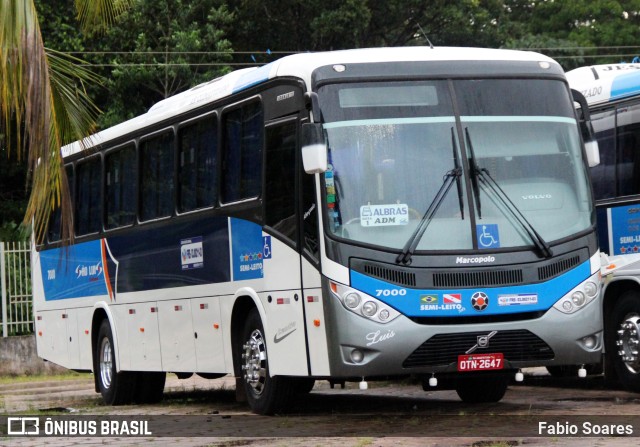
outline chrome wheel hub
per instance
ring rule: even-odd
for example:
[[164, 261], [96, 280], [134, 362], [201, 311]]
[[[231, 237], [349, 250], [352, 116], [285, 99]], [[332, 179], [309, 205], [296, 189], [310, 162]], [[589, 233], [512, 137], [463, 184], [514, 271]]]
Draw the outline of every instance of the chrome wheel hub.
[[259, 395], [264, 391], [265, 382], [267, 373], [266, 369], [267, 361], [266, 348], [263, 337], [260, 331], [256, 329], [252, 332], [248, 341], [243, 345], [242, 364], [243, 375], [246, 383], [250, 385], [255, 393]]
[[110, 388], [112, 381], [112, 376], [113, 366], [112, 362], [113, 356], [113, 351], [109, 339], [105, 337], [102, 341], [100, 346], [99, 357], [100, 376], [102, 384], [106, 389]]
[[621, 359], [629, 370], [631, 372], [635, 374], [640, 372], [640, 357], [639, 353], [640, 345], [640, 316], [636, 315], [632, 315], [627, 317], [620, 325], [617, 334], [616, 344], [618, 349], [618, 353]]

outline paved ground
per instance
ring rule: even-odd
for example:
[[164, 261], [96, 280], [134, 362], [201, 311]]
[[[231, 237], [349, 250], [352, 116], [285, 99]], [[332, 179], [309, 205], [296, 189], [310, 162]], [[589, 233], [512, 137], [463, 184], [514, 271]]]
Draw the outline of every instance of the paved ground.
[[[292, 404], [286, 414], [269, 417], [253, 415], [244, 404], [235, 403], [234, 381], [230, 378], [207, 380], [196, 377], [181, 381], [169, 374], [163, 403], [155, 405], [112, 407], [104, 406], [94, 390], [91, 376], [57, 381], [45, 380], [0, 384], [0, 413], [12, 417], [23, 415], [44, 419], [100, 422], [121, 417], [128, 421], [148, 420], [154, 434], [143, 438], [127, 437], [105, 437], [44, 438], [0, 437], [0, 445], [22, 447], [43, 445], [54, 446], [134, 446], [138, 445], [171, 446], [333, 446], [337, 447], [458, 446], [490, 447], [519, 446], [624, 446], [640, 444], [640, 395], [618, 390], [606, 390], [599, 379], [559, 381], [542, 376], [537, 369], [528, 372], [524, 385], [511, 386], [501, 403], [471, 405], [462, 403], [454, 391], [425, 392], [416, 384], [370, 384], [370, 390], [360, 391], [356, 384], [348, 384], [346, 389], [330, 389], [326, 382], [319, 382], [310, 394]], [[567, 438], [552, 431], [552, 436], [537, 437], [540, 422], [548, 422], [547, 428], [577, 427], [581, 431], [585, 422], [590, 429], [610, 430], [610, 424], [633, 427], [634, 437], [601, 436]]]

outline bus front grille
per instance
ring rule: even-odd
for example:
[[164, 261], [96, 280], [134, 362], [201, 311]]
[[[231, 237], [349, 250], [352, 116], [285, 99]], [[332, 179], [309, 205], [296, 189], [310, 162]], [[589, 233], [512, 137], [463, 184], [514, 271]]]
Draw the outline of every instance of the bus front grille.
[[433, 273], [433, 279], [434, 287], [441, 288], [458, 288], [498, 286], [513, 285], [521, 284], [523, 281], [523, 273], [521, 269], [515, 269], [511, 270], [486, 270], [470, 271]]
[[[426, 341], [403, 361], [403, 368], [410, 368], [434, 366], [444, 366], [457, 362], [458, 356], [466, 353], [479, 343], [479, 338], [486, 337], [490, 331], [447, 334], [437, 334]], [[554, 358], [554, 352], [544, 341], [529, 331], [523, 329], [517, 330], [498, 331], [488, 339], [488, 345], [482, 348], [477, 347], [473, 352], [477, 354], [488, 353], [503, 353], [505, 361], [531, 361], [550, 360]]]

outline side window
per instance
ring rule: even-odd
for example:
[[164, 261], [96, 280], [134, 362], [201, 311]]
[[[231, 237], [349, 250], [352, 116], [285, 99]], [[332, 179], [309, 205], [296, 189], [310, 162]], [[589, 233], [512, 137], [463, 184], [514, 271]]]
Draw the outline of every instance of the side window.
[[185, 212], [214, 205], [216, 197], [216, 172], [217, 142], [217, 123], [216, 116], [212, 115], [195, 123], [190, 124], [181, 128], [178, 135], [179, 145], [179, 203], [178, 207], [180, 212]]
[[101, 158], [96, 156], [76, 166], [76, 180], [75, 215], [76, 235], [82, 235], [94, 233], [101, 231], [101, 199], [100, 195], [101, 173]]
[[132, 144], [120, 150], [108, 154], [105, 158], [105, 190], [106, 228], [109, 229], [130, 225], [134, 223], [136, 214], [135, 186], [137, 181], [136, 168], [136, 159], [135, 146]]
[[140, 218], [144, 221], [172, 215], [173, 205], [174, 179], [174, 139], [173, 132], [169, 131], [144, 141], [140, 145], [140, 197], [141, 201]]
[[224, 138], [223, 146], [221, 199], [221, 203], [228, 203], [259, 196], [261, 189], [263, 113], [261, 103], [253, 102], [227, 112], [222, 117], [223, 134]]
[[617, 108], [617, 121], [618, 131], [616, 140], [618, 149], [617, 178], [618, 196], [632, 195], [640, 193], [640, 105], [635, 105]]
[[276, 230], [291, 240], [296, 241], [296, 231], [297, 225], [295, 213], [295, 200], [296, 132], [296, 121], [291, 121], [287, 123], [267, 127], [265, 131], [266, 137], [266, 159], [264, 200], [265, 218], [265, 224]]
[[[55, 242], [61, 240], [61, 210], [58, 206], [51, 214], [48, 228], [48, 232], [47, 237], [49, 242]], [[75, 184], [74, 177], [73, 165], [67, 165], [65, 168], [69, 190], [69, 194], [72, 202], [72, 207], [74, 200], [74, 189]]]
[[616, 183], [614, 179], [616, 178], [615, 167], [616, 162], [615, 143], [615, 110], [608, 110], [606, 111], [596, 112], [592, 113], [592, 122], [599, 148], [600, 154], [600, 163], [597, 167], [590, 168], [590, 172], [596, 200], [611, 198], [616, 197]]

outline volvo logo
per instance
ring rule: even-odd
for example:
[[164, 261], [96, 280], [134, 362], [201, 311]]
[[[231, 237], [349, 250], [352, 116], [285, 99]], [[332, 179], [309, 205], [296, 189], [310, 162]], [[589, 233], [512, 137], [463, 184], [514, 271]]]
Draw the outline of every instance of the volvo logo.
[[523, 195], [521, 196], [523, 200], [533, 200], [548, 199], [552, 199], [552, 195], [548, 193], [544, 193], [546, 194], [535, 194]]
[[498, 333], [498, 331], [493, 331], [486, 335], [482, 335], [477, 337], [477, 342], [475, 345], [465, 352], [465, 354], [470, 354], [474, 352], [479, 348], [485, 348], [489, 347], [489, 343], [490, 339]]

